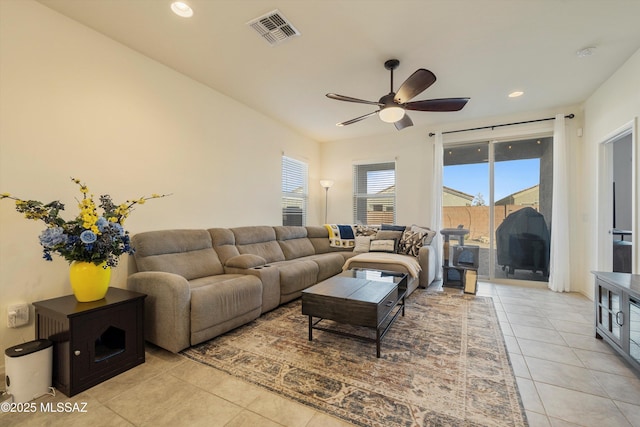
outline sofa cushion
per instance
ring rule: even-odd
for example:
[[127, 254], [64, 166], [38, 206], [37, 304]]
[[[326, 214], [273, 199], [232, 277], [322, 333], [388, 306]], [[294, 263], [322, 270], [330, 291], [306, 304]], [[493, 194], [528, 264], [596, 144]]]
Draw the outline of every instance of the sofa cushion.
[[318, 254], [330, 252], [332, 250], [329, 243], [329, 233], [326, 227], [322, 226], [306, 226], [307, 232], [307, 236], [314, 248], [314, 253]]
[[340, 273], [345, 262], [345, 257], [339, 253], [328, 253], [324, 254], [320, 254], [307, 257], [314, 261], [318, 266], [318, 273], [316, 281], [319, 282], [328, 279], [328, 278]]
[[315, 255], [315, 250], [311, 242], [307, 237], [307, 230], [305, 227], [297, 226], [276, 226], [274, 229], [276, 233], [276, 237], [286, 259], [289, 260], [312, 255]]
[[280, 278], [281, 304], [294, 299], [301, 295], [301, 291], [317, 283], [319, 268], [318, 263], [306, 258], [301, 260], [292, 260], [271, 264], [279, 270]]
[[212, 244], [214, 249], [218, 255], [220, 260], [224, 264], [226, 264], [227, 260], [236, 256], [240, 255], [240, 253], [235, 245], [235, 237], [233, 233], [230, 229], [222, 228], [212, 228], [207, 231], [211, 234]]
[[134, 235], [132, 239], [132, 245], [135, 249], [135, 259], [137, 271], [161, 271], [179, 275], [188, 280], [209, 276], [224, 274], [224, 269], [216, 253], [213, 249], [210, 234], [205, 230], [165, 230], [144, 232]]
[[189, 282], [191, 289], [191, 335], [199, 340], [207, 339], [207, 335], [201, 336], [206, 331], [237, 317], [253, 312], [258, 312], [254, 318], [259, 317], [262, 300], [262, 284], [257, 277], [249, 275], [226, 274], [222, 275], [197, 279]]
[[240, 227], [231, 229], [235, 237], [235, 244], [240, 254], [253, 254], [263, 257], [269, 263], [283, 261], [286, 259], [282, 250], [276, 239], [275, 231], [273, 227], [267, 226], [250, 226], [246, 227]]

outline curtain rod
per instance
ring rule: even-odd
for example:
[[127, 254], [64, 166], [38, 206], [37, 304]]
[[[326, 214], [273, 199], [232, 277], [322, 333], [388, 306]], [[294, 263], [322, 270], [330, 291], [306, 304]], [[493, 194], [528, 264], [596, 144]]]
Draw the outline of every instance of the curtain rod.
[[[450, 131], [442, 132], [443, 135], [448, 134], [468, 131], [488, 129], [493, 129], [497, 127], [525, 124], [538, 122], [551, 120], [555, 120], [555, 116], [550, 118], [548, 118], [533, 120], [525, 121], [495, 125], [479, 127], [466, 129]], [[565, 118], [572, 119], [576, 116], [572, 113], [565, 116]], [[429, 133], [429, 136], [432, 137], [436, 134], [434, 133]]]

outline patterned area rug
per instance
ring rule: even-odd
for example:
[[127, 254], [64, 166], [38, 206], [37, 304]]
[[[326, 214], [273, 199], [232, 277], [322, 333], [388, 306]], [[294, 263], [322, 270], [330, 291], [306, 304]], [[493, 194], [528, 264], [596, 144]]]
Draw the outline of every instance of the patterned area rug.
[[[429, 292], [418, 288], [407, 300], [405, 317], [400, 316], [382, 341], [381, 358], [376, 358], [375, 343], [345, 337], [314, 330], [313, 341], [308, 341], [308, 317], [301, 314], [301, 300], [296, 300], [262, 316], [255, 321], [217, 338], [183, 351], [188, 357], [360, 426], [527, 426], [526, 418], [491, 297]], [[348, 327], [323, 320], [329, 325], [361, 334], [372, 333], [369, 329]]]

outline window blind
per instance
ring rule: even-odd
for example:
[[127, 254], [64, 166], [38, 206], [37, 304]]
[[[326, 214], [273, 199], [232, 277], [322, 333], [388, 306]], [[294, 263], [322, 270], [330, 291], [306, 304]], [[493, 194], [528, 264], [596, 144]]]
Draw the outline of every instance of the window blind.
[[308, 195], [308, 164], [283, 155], [282, 160], [282, 225], [295, 225], [302, 226], [306, 225], [306, 219]]
[[385, 163], [363, 164], [354, 165], [353, 170], [353, 183], [354, 187], [353, 198], [353, 208], [354, 222], [357, 224], [380, 224], [384, 223], [395, 224], [395, 162], [387, 162]]

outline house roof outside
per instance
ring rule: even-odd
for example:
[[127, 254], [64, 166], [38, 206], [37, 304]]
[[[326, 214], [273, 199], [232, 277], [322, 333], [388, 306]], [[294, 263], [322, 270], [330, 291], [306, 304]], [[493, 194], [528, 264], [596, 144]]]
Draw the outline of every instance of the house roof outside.
[[539, 202], [539, 184], [530, 187], [513, 193], [495, 202], [495, 205], [505, 205], [516, 204], [537, 205]]

